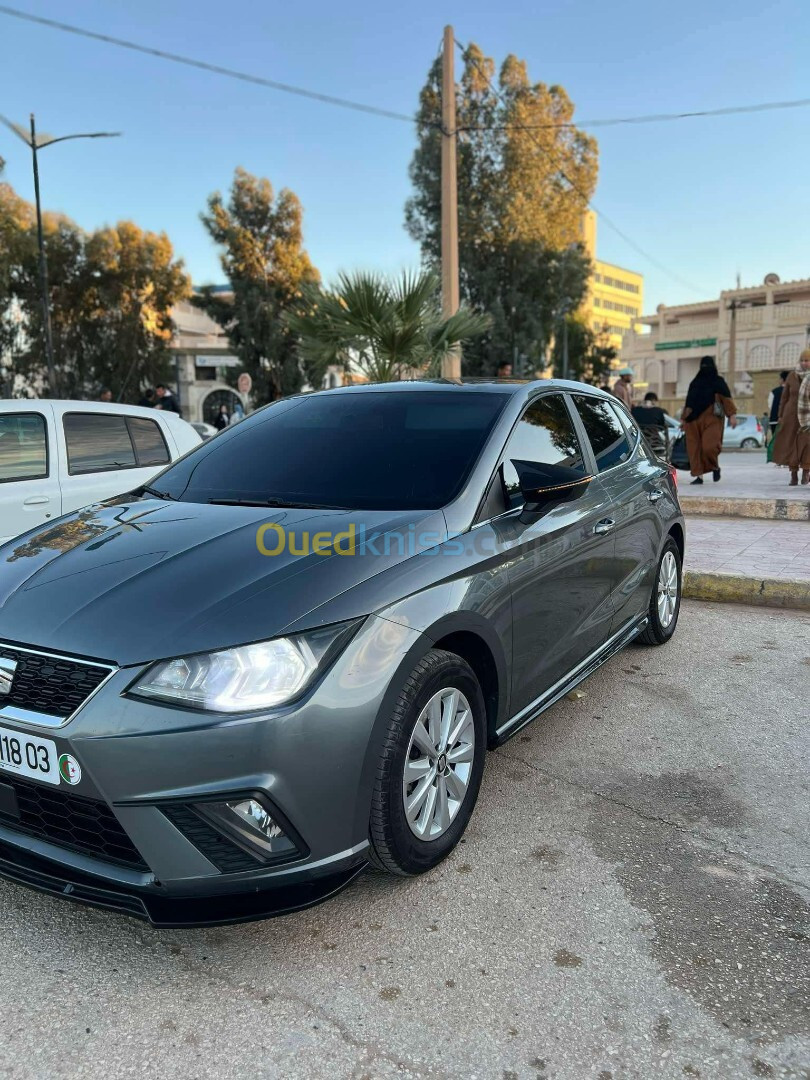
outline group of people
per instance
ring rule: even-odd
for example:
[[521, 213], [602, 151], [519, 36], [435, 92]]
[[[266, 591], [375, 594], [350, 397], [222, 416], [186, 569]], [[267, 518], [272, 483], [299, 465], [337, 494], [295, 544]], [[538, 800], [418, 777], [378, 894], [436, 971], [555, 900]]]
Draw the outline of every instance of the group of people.
[[[148, 388], [137, 404], [142, 407], [155, 408], [175, 412], [178, 416], [181, 412], [180, 407], [171, 389], [164, 384], [159, 384], [154, 388]], [[105, 386], [100, 392], [98, 401], [108, 403], [113, 401], [113, 392]]]
[[801, 352], [797, 367], [792, 371], [780, 372], [780, 385], [772, 392], [770, 417], [771, 438], [770, 457], [775, 464], [788, 467], [790, 474], [789, 486], [810, 485], [810, 347]]

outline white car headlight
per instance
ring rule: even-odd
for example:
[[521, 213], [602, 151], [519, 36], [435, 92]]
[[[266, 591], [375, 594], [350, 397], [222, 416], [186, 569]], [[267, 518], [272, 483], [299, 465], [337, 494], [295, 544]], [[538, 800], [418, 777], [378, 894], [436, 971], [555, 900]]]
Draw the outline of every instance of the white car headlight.
[[283, 704], [298, 696], [312, 680], [319, 669], [327, 663], [345, 643], [358, 624], [354, 621], [286, 638], [279, 638], [220, 651], [180, 657], [153, 665], [130, 689], [131, 694], [159, 699], [211, 712], [243, 712], [259, 710]]

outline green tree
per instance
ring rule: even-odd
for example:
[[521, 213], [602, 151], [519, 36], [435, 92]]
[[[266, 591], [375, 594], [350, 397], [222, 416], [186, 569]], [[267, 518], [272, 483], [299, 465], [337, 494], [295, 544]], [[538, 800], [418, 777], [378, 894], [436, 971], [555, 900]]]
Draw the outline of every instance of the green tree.
[[[568, 378], [576, 380], [584, 380], [596, 385], [601, 385], [603, 381], [610, 373], [611, 363], [618, 355], [616, 349], [611, 345], [606, 331], [594, 332], [581, 317], [575, 314], [565, 315], [567, 327], [568, 347]], [[563, 325], [560, 321], [554, 343], [553, 354], [553, 373], [555, 377], [562, 377], [565, 370]]]
[[302, 208], [296, 194], [285, 188], [276, 197], [270, 182], [239, 168], [235, 174], [227, 204], [219, 192], [209, 196], [207, 213], [200, 215], [209, 235], [221, 249], [221, 264], [232, 291], [224, 296], [207, 286], [193, 301], [222, 326], [245, 371], [252, 375], [255, 399], [260, 403], [300, 390], [303, 380], [295, 342], [283, 316], [301, 301], [303, 287], [318, 282], [318, 274], [303, 247]]
[[438, 280], [433, 273], [404, 274], [392, 281], [376, 273], [340, 274], [336, 284], [327, 290], [314, 286], [305, 287], [302, 302], [287, 318], [288, 327], [298, 338], [301, 355], [312, 386], [320, 386], [327, 367], [331, 364], [358, 371], [372, 382], [394, 381], [415, 372], [438, 374], [442, 357], [450, 350], [484, 332], [490, 320], [463, 307], [451, 318], [444, 318], [440, 310]]
[[[595, 141], [572, 126], [573, 105], [562, 87], [530, 82], [524, 63], [513, 56], [505, 58], [495, 92], [493, 86], [495, 63], [473, 44], [466, 51], [457, 96], [460, 293], [473, 310], [491, 314], [491, 330], [464, 349], [466, 373], [492, 373], [499, 363], [519, 357], [526, 372], [542, 366], [560, 311], [582, 301], [592, 267], [579, 242], [582, 215], [596, 184], [597, 150]], [[436, 269], [440, 262], [441, 64], [436, 60], [421, 93], [418, 117], [418, 143], [409, 169], [414, 191], [406, 206], [406, 229], [420, 244], [425, 265]]]
[[[93, 396], [103, 384], [124, 400], [137, 400], [142, 388], [170, 375], [171, 308], [190, 293], [190, 283], [165, 234], [152, 234], [127, 221], [88, 235], [66, 217], [45, 212], [43, 222], [49, 272], [51, 323], [60, 395], [70, 397]], [[32, 207], [5, 185], [0, 185], [0, 345], [7, 368], [40, 392], [48, 391], [35, 220]]]

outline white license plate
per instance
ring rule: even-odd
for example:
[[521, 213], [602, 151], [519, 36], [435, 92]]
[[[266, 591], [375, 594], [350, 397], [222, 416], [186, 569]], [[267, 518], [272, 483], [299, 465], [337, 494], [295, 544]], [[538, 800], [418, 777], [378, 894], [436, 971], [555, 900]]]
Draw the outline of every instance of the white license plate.
[[58, 754], [56, 745], [53, 741], [32, 736], [16, 731], [0, 727], [0, 772], [8, 772], [56, 785], [60, 785], [60, 778]]

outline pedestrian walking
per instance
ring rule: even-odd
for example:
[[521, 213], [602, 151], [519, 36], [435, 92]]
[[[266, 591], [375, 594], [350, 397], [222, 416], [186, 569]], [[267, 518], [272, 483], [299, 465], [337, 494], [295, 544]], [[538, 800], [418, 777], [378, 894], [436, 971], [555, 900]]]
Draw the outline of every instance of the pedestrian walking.
[[230, 422], [230, 418], [226, 404], [222, 404], [214, 421], [214, 427], [219, 431], [221, 431], [228, 427]]
[[780, 372], [780, 384], [772, 390], [769, 396], [769, 408], [768, 425], [767, 429], [769, 436], [769, 442], [773, 440], [779, 420], [779, 409], [785, 383], [790, 373], [787, 369]]
[[713, 356], [703, 356], [698, 372], [689, 385], [685, 404], [681, 416], [681, 421], [684, 428], [693, 484], [703, 484], [703, 474], [711, 472], [715, 483], [722, 477], [718, 459], [721, 452], [725, 417], [732, 428], [736, 427], [736, 409], [731, 392], [725, 380], [719, 374]]
[[629, 410], [632, 405], [632, 385], [633, 369], [626, 367], [619, 370], [618, 375], [619, 377], [614, 384], [612, 390], [613, 395], [625, 404]]
[[772, 460], [779, 465], [786, 465], [790, 471], [789, 486], [796, 486], [799, 482], [799, 469], [802, 471], [801, 484], [810, 484], [810, 347], [800, 354], [799, 363], [796, 369], [788, 373], [780, 400], [778, 419], [779, 428], [774, 441]]

